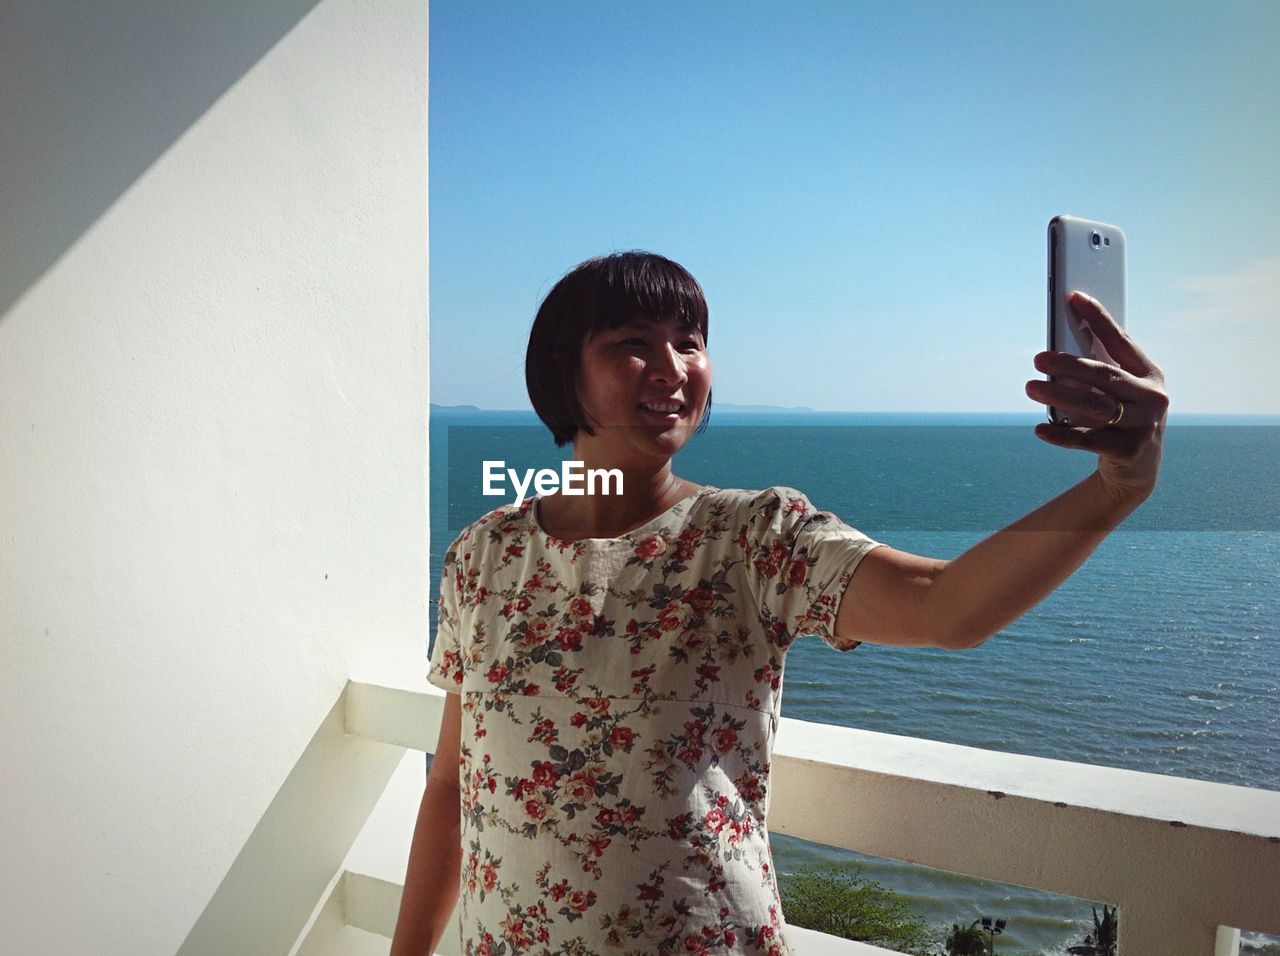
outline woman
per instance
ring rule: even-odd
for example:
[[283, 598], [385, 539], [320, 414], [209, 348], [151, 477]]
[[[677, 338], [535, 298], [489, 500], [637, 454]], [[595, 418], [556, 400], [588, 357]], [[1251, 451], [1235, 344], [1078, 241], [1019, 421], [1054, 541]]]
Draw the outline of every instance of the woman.
[[712, 397], [706, 303], [695, 279], [671, 260], [645, 253], [621, 253], [584, 262], [559, 281], [541, 305], [531, 333], [525, 370], [533, 406], [560, 446], [570, 442], [587, 469], [619, 469], [622, 494], [575, 497], [558, 493], [499, 508], [467, 527], [444, 559], [438, 633], [428, 678], [447, 692], [440, 735], [415, 834], [392, 955], [433, 952], [460, 892], [463, 953], [789, 953], [766, 831], [770, 765], [786, 651], [795, 637], [813, 633], [841, 651], [866, 643], [973, 648], [1032, 607], [1078, 567], [1108, 533], [1149, 495], [1156, 481], [1167, 402], [1160, 371], [1093, 300], [1076, 293], [1069, 302], [1122, 366], [1118, 369], [1057, 352], [1036, 355], [1035, 368], [1057, 380], [1027, 382], [1028, 396], [1068, 411], [1080, 427], [1036, 426], [1038, 438], [1098, 454], [1098, 469], [1081, 483], [950, 561], [916, 556], [873, 541], [789, 487], [749, 491], [702, 486], [673, 474], [671, 460], [704, 421]]

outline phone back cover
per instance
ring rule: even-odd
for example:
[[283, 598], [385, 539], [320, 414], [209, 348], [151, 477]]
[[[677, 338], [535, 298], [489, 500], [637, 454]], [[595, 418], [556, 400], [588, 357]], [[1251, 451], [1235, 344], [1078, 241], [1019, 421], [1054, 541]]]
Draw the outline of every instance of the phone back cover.
[[[1069, 216], [1058, 216], [1050, 223], [1050, 257], [1054, 286], [1050, 294], [1051, 300], [1050, 348], [1116, 364], [1103, 347], [1066, 308], [1066, 296], [1072, 291], [1079, 290], [1097, 299], [1121, 327], [1125, 327], [1126, 299], [1126, 243], [1123, 231], [1115, 225]], [[1096, 231], [1104, 241], [1095, 247], [1091, 238]]]
[[[1066, 295], [1078, 289], [1097, 299], [1121, 327], [1125, 326], [1126, 300], [1126, 244], [1123, 231], [1111, 224], [1068, 216], [1057, 216], [1049, 224], [1049, 246], [1050, 270], [1048, 348], [1118, 365], [1092, 331], [1066, 308]], [[1049, 421], [1070, 427], [1075, 424], [1071, 417], [1050, 405], [1047, 410]], [[1095, 246], [1092, 239], [1096, 233], [1100, 242]]]

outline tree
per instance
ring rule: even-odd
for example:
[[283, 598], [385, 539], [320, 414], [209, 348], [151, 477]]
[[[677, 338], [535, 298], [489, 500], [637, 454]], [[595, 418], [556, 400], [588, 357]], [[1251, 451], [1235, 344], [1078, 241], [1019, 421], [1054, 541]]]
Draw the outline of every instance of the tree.
[[988, 936], [980, 926], [977, 919], [968, 927], [963, 927], [957, 924], [953, 924], [945, 939], [945, 951], [948, 956], [989, 956]]
[[924, 954], [933, 939], [924, 922], [897, 894], [878, 883], [862, 877], [862, 867], [849, 868], [832, 865], [803, 867], [793, 875], [779, 878], [779, 887], [787, 923], [844, 938], [909, 953]]
[[1104, 904], [1102, 917], [1100, 919], [1095, 906], [1093, 910], [1094, 930], [1086, 936], [1082, 944], [1069, 947], [1067, 952], [1073, 956], [1116, 956], [1118, 932], [1117, 909]]

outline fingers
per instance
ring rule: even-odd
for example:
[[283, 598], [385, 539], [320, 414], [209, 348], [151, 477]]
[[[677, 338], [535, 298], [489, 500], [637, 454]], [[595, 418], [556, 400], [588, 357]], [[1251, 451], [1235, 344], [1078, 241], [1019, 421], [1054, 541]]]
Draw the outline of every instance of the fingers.
[[1053, 376], [1055, 380], [1100, 389], [1128, 402], [1144, 402], [1152, 398], [1152, 387], [1149, 383], [1122, 369], [1104, 362], [1082, 358], [1063, 352], [1040, 352], [1034, 358], [1035, 367], [1041, 372]]
[[1121, 368], [1140, 376], [1149, 375], [1156, 370], [1156, 366], [1134, 341], [1115, 321], [1099, 301], [1079, 291], [1074, 291], [1067, 298], [1067, 306], [1087, 322], [1091, 331], [1097, 336], [1106, 350], [1119, 364]]
[[[1030, 380], [1026, 384], [1026, 394], [1035, 401], [1066, 409], [1075, 424], [1103, 426], [1109, 425], [1122, 429], [1139, 429], [1164, 420], [1170, 401], [1163, 385], [1163, 377], [1158, 371], [1145, 379], [1112, 365], [1059, 352], [1042, 352], [1035, 356], [1034, 363], [1037, 369], [1051, 376], [1053, 381]], [[1124, 407], [1119, 419], [1113, 421], [1121, 402]]]
[[[1029, 397], [1046, 405], [1050, 405], [1065, 414], [1074, 425], [1096, 427], [1104, 427], [1111, 424], [1119, 407], [1116, 398], [1089, 388], [1083, 388], [1068, 384], [1032, 380], [1027, 383], [1026, 391]], [[1117, 425], [1129, 424], [1133, 419], [1131, 408], [1136, 406], [1125, 407], [1125, 413]]]
[[1080, 428], [1043, 423], [1035, 425], [1035, 435], [1050, 444], [1061, 447], [1085, 450], [1105, 455], [1121, 455], [1128, 452], [1130, 441], [1129, 436], [1117, 430]]

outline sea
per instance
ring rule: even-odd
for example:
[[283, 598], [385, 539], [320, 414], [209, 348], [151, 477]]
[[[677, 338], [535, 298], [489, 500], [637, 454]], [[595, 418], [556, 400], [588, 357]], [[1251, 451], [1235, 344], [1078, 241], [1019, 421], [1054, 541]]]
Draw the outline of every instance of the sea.
[[[1271, 790], [1280, 789], [1280, 416], [1170, 416], [1158, 488], [1067, 581], [1037, 606], [980, 647], [963, 652], [865, 645], [853, 654], [837, 653], [816, 638], [800, 638], [788, 653], [783, 692], [783, 716], [983, 748]], [[675, 473], [700, 484], [744, 488], [789, 485], [878, 541], [922, 555], [949, 559], [1082, 479], [1097, 465], [1094, 454], [1052, 447], [1033, 435], [1034, 414], [865, 414], [713, 409], [710, 424], [674, 460]], [[1061, 956], [1092, 928], [1092, 902], [838, 850], [779, 834], [770, 835], [776, 868], [782, 878], [807, 864], [844, 863], [901, 895], [938, 931], [985, 916], [1007, 921], [997, 952]], [[483, 496], [481, 460], [503, 460], [511, 469], [557, 468], [573, 449], [557, 449], [532, 412], [432, 407], [430, 432], [431, 566], [436, 576], [445, 550], [461, 528], [505, 499]], [[1272, 940], [1245, 930], [1246, 951]]]

